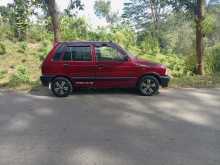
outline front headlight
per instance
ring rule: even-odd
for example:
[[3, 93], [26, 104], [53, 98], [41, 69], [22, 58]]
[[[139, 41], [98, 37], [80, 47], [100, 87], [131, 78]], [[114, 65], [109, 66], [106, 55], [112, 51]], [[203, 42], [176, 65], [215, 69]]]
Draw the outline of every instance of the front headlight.
[[165, 75], [170, 76], [171, 76], [171, 73], [169, 69], [167, 67], [166, 70]]

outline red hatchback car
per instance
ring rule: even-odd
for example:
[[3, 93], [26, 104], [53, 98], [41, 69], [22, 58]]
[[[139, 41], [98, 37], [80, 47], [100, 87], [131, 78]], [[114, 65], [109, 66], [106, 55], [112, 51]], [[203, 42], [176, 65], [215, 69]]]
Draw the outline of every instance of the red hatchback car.
[[167, 68], [163, 65], [139, 59], [128, 53], [118, 45], [111, 42], [81, 41], [83, 42], [75, 41], [73, 42], [63, 42], [57, 43], [47, 56], [42, 65], [42, 73], [41, 80], [42, 84], [50, 88], [55, 96], [62, 97], [68, 96], [72, 92], [74, 88], [137, 88], [143, 96], [151, 96], [157, 93], [160, 86], [167, 87], [170, 79]]

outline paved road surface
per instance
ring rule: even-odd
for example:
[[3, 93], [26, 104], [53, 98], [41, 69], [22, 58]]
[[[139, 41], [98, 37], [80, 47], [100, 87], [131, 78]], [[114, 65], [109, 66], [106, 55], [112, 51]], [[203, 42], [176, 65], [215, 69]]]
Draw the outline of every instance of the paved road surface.
[[9, 91], [0, 90], [0, 165], [148, 165], [220, 165], [220, 89], [174, 89], [162, 90], [159, 96], [151, 97], [142, 97], [131, 91], [89, 91], [79, 92], [67, 98], [55, 98], [43, 88], [38, 91], [33, 91], [29, 93], [20, 93]]

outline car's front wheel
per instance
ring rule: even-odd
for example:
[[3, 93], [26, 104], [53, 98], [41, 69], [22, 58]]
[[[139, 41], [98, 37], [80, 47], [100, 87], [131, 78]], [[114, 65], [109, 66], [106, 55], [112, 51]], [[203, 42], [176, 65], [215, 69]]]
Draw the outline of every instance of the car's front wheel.
[[138, 86], [138, 89], [142, 95], [147, 96], [151, 96], [157, 93], [158, 93], [159, 89], [159, 83], [157, 79], [158, 78], [156, 78], [152, 76], [144, 76], [139, 82], [137, 88]]
[[51, 89], [54, 95], [58, 97], [67, 97], [72, 91], [72, 83], [66, 78], [62, 77], [58, 77], [54, 79], [51, 84]]

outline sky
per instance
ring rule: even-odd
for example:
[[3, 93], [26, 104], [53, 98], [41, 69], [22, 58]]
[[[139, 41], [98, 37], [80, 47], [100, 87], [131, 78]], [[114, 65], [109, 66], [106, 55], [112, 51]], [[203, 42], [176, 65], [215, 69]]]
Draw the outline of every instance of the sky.
[[[95, 0], [81, 0], [84, 5], [84, 10], [79, 13], [80, 16], [84, 16], [89, 23], [92, 27], [103, 26], [107, 25], [107, 24], [104, 18], [101, 19], [96, 16], [94, 12], [94, 4]], [[123, 6], [123, 2], [124, 4], [125, 0], [109, 0], [111, 1], [112, 11], [117, 12], [119, 12], [120, 15], [122, 12]], [[61, 11], [67, 7], [69, 0], [56, 0], [57, 4], [58, 7]], [[0, 0], [0, 5], [7, 5], [5, 4], [10, 3], [14, 1], [12, 0]], [[210, 0], [206, 0], [207, 3]]]
[[[85, 10], [81, 11], [80, 15], [85, 17], [89, 22], [89, 24], [96, 26], [102, 25], [106, 25], [106, 23], [105, 19], [101, 19], [97, 17], [96, 16], [94, 12], [94, 4], [95, 0], [81, 0], [84, 5], [84, 9]], [[121, 12], [123, 8], [123, 1], [125, 0], [111, 0], [111, 2], [112, 10], [116, 12], [118, 11]], [[68, 0], [56, 0], [56, 1], [58, 5], [61, 10], [65, 8], [68, 4]]]
[[[105, 20], [106, 19], [101, 19], [96, 16], [93, 8], [95, 0], [81, 0], [84, 5], [84, 10], [79, 13], [80, 16], [84, 16], [89, 23], [91, 25], [96, 27], [99, 26], [105, 26], [107, 24]], [[118, 12], [120, 13], [122, 12], [124, 0], [109, 0], [111, 1], [112, 11]], [[61, 11], [67, 7], [69, 0], [56, 0], [57, 4], [58, 7]], [[0, 0], [0, 5], [7, 5], [5, 4], [10, 3], [14, 1], [12, 0]]]

